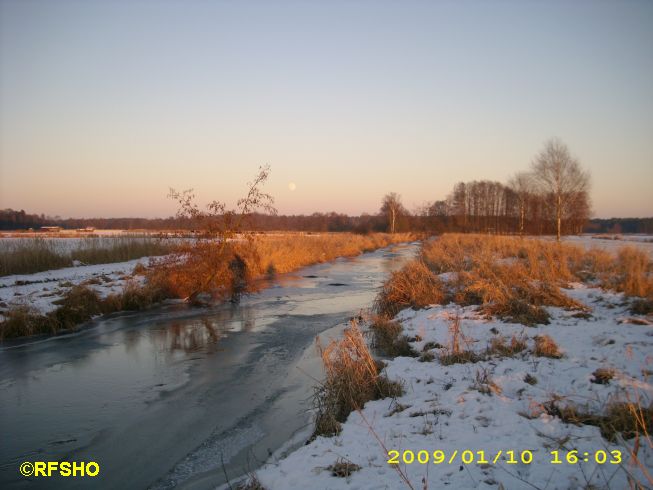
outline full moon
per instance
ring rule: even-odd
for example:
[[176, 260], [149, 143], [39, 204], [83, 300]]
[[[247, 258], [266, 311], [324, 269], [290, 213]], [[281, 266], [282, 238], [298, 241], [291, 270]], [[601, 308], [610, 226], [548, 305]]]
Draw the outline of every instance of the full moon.
[[294, 191], [296, 188], [296, 184], [294, 182], [290, 182], [288, 185], [288, 187], [290, 191]]

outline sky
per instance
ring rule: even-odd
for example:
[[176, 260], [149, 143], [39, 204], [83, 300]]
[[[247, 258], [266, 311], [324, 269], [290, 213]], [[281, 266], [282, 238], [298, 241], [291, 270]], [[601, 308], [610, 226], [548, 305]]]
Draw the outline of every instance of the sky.
[[233, 204], [262, 165], [269, 164], [272, 172], [265, 189], [273, 195], [280, 214], [335, 211], [353, 215], [377, 212], [384, 194], [397, 191], [408, 209], [446, 197], [456, 182], [485, 179], [506, 181], [517, 172], [527, 169], [548, 138], [559, 137], [592, 175], [592, 206], [596, 217], [653, 216], [653, 1], [480, 2], [392, 1], [288, 1], [0, 0], [0, 207], [64, 217], [165, 217], [175, 213], [176, 205], [167, 196], [169, 188], [194, 188], [200, 203], [216, 199]]

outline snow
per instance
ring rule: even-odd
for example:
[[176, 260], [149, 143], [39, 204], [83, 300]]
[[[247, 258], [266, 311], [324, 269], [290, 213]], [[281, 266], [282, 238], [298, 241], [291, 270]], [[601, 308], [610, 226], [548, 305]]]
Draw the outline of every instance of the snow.
[[618, 238], [612, 238], [609, 236], [586, 235], [573, 235], [563, 237], [563, 241], [567, 243], [579, 245], [589, 249], [592, 248], [597, 248], [605, 250], [611, 253], [616, 253], [620, 248], [628, 246], [637, 248], [646, 252], [653, 258], [653, 237], [646, 235], [619, 235]]
[[61, 299], [67, 291], [75, 285], [83, 284], [97, 291], [101, 297], [120, 292], [128, 281], [142, 281], [142, 276], [133, 276], [133, 270], [138, 263], [147, 265], [150, 257], [145, 257], [125, 262], [63, 268], [32, 274], [4, 276], [0, 278], [0, 309], [9, 309], [10, 307], [23, 305], [32, 307], [36, 312], [44, 314], [57, 308], [55, 302]]
[[[648, 406], [653, 397], [650, 376], [653, 372], [653, 325], [628, 323], [631, 318], [622, 295], [574, 283], [567, 293], [591, 308], [591, 318], [578, 318], [572, 312], [556, 308], [547, 308], [552, 317], [549, 325], [530, 327], [483, 318], [472, 307], [436, 306], [419, 311], [404, 310], [398, 316], [408, 337], [422, 337], [411, 345], [420, 351], [427, 342], [436, 342], [444, 346], [450, 344], [449, 327], [452, 317], [459, 314], [467, 346], [477, 352], [484, 351], [497, 331], [502, 336], [526, 336], [529, 350], [533, 347], [535, 335], [550, 335], [560, 347], [564, 355], [561, 359], [536, 357], [528, 350], [511, 358], [496, 356], [482, 362], [444, 366], [436, 358], [441, 349], [433, 349], [436, 360], [424, 363], [415, 358], [399, 357], [387, 362], [388, 378], [404, 382], [405, 394], [396, 400], [386, 399], [367, 403], [360, 413], [350, 414], [339, 436], [328, 438], [321, 437], [278, 461], [269, 462], [255, 473], [265, 489], [312, 488], [359, 489], [410, 488], [398, 473], [400, 469], [414, 488], [447, 488], [464, 489], [491, 488], [523, 489], [530, 488], [564, 489], [576, 488], [628, 488], [628, 472], [646, 484], [641, 468], [631, 465], [628, 449], [633, 447], [633, 440], [611, 443], [602, 437], [597, 426], [567, 424], [543, 411], [543, 403], [559, 396], [560, 404], [573, 403], [593, 413], [600, 413], [608, 401], [615, 399], [641, 400], [642, 406]], [[458, 450], [453, 463], [430, 464], [388, 465], [386, 449], [412, 452], [442, 450], [448, 459]], [[346, 478], [334, 477], [327, 468], [341, 459], [362, 467]], [[596, 464], [593, 456], [597, 450], [621, 450], [623, 464]], [[480, 393], [474, 386], [477, 375], [486, 372], [497, 387], [489, 394]], [[642, 439], [638, 457], [647, 469], [653, 468], [653, 450], [648, 440]], [[508, 450], [514, 450], [518, 461], [522, 450], [532, 451], [532, 464], [508, 464], [504, 458]], [[592, 373], [598, 368], [612, 368], [616, 374], [609, 384], [594, 384]], [[460, 454], [465, 450], [473, 451], [476, 459], [483, 450], [489, 464], [461, 464]], [[586, 451], [590, 461], [573, 464], [564, 463], [566, 452], [576, 449], [582, 459]], [[561, 464], [551, 464], [551, 450], [560, 449]], [[527, 373], [538, 380], [534, 386], [523, 381]], [[502, 453], [496, 464], [491, 463], [500, 449]], [[640, 323], [648, 322], [639, 316]]]

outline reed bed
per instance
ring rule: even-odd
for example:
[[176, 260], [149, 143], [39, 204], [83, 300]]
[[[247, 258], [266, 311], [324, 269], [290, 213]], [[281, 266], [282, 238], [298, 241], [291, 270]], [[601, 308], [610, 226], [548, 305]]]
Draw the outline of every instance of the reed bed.
[[[31, 274], [39, 272], [73, 266], [76, 261], [85, 264], [100, 264], [122, 262], [149, 256], [159, 256], [171, 253], [176, 249], [177, 243], [172, 240], [134, 236], [122, 236], [118, 237], [88, 237], [80, 240], [51, 238], [8, 239], [0, 240], [0, 276], [19, 274]], [[69, 240], [75, 245], [70, 246]]]

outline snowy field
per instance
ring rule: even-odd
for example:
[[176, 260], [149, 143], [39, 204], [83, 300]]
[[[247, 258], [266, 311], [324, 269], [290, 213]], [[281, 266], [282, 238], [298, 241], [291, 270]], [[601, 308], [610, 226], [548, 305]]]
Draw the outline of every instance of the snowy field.
[[35, 312], [44, 314], [57, 308], [55, 302], [59, 300], [75, 285], [84, 285], [97, 291], [101, 297], [105, 297], [112, 293], [117, 293], [121, 291], [128, 281], [141, 281], [143, 276], [136, 276], [132, 273], [138, 262], [147, 266], [149, 258], [145, 257], [125, 262], [94, 265], [84, 265], [59, 269], [32, 274], [4, 276], [0, 278], [0, 320], [2, 312], [12, 307], [24, 305], [33, 308]]
[[[367, 403], [361, 413], [352, 412], [338, 437], [320, 437], [280, 461], [266, 465], [255, 474], [266, 489], [312, 488], [337, 489], [451, 488], [456, 489], [525, 489], [628, 488], [628, 475], [651, 488], [641, 468], [633, 464], [629, 452], [634, 446], [634, 439], [607, 441], [596, 426], [567, 424], [546, 412], [547, 403], [556, 399], [561, 406], [571, 403], [593, 412], [602, 410], [610, 400], [638, 400], [646, 407], [653, 398], [653, 326], [645, 318], [629, 315], [623, 296], [574, 283], [567, 293], [592, 309], [588, 318], [557, 308], [547, 308], [552, 316], [550, 325], [530, 327], [481, 318], [472, 307], [438, 306], [419, 311], [405, 310], [398, 315], [407, 336], [422, 339], [411, 344], [420, 352], [427, 346], [436, 358], [428, 363], [415, 358], [399, 357], [387, 363], [388, 378], [403, 382], [406, 394], [395, 400], [387, 399]], [[451, 345], [449, 326], [454, 316], [460, 316], [465, 347], [482, 353], [496, 336], [525, 338], [528, 348], [514, 357], [496, 357], [476, 363], [441, 365], [438, 358], [441, 347]], [[547, 334], [555, 340], [563, 354], [560, 359], [535, 356], [532, 352], [535, 336]], [[653, 468], [653, 452], [650, 439], [639, 440], [638, 460], [651, 472]], [[332, 469], [337, 462], [348, 462], [361, 468], [345, 477], [334, 476]], [[606, 384], [596, 383], [593, 374], [599, 368], [613, 370], [615, 377]], [[390, 450], [399, 451], [397, 466], [387, 463]], [[577, 453], [580, 462], [572, 463]]]
[[[645, 251], [653, 258], [653, 236], [649, 235], [614, 235], [618, 238], [610, 238], [610, 236], [601, 236], [585, 234], [577, 236], [566, 236], [562, 238], [564, 242], [572, 244], [580, 245], [586, 248], [597, 248], [605, 250], [612, 253], [616, 253], [621, 248], [627, 246], [631, 246]], [[544, 239], [552, 239], [554, 238], [548, 237]]]

